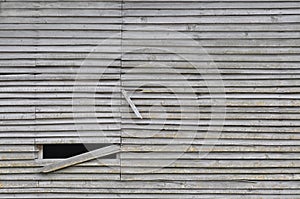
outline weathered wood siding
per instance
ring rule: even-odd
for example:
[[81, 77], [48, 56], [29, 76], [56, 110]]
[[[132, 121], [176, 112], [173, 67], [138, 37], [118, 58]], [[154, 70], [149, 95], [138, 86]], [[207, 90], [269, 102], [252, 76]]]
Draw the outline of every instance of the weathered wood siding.
[[[300, 90], [300, 1], [268, 0], [151, 0], [90, 0], [86, 1], [72, 0], [7, 0], [0, 2], [0, 152], [0, 198], [300, 198], [299, 122]], [[122, 153], [115, 159], [92, 160], [53, 172], [44, 174], [39, 172], [42, 167], [54, 161], [39, 160], [39, 145], [50, 143], [82, 143], [109, 143], [121, 146]], [[121, 89], [126, 90], [144, 119], [136, 118], [122, 94]], [[191, 65], [199, 67], [201, 73]]]

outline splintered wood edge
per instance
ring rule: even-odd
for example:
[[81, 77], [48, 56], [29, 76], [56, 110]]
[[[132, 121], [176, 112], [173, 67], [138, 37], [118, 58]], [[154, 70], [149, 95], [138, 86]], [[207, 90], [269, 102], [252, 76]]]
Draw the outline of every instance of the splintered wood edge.
[[121, 151], [120, 146], [115, 145], [111, 145], [113, 146], [110, 146], [102, 148], [87, 152], [83, 154], [78, 155], [62, 160], [58, 162], [53, 163], [45, 166], [40, 169], [40, 173], [48, 173], [65, 168], [71, 166], [87, 161], [101, 157], [109, 155], [120, 152]]

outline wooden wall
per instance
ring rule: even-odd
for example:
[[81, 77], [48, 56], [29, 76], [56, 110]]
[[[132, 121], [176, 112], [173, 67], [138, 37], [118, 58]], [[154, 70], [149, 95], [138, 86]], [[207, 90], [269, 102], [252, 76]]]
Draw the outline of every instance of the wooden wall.
[[[85, 1], [73, 0], [1, 0], [0, 8], [0, 198], [300, 198], [299, 170], [300, 132], [299, 112], [300, 84], [300, 1], [271, 0], [151, 0], [89, 0]], [[48, 143], [82, 143], [107, 143], [119, 145], [122, 150], [117, 159], [99, 159], [90, 161], [47, 174], [40, 174], [38, 169], [54, 161], [38, 159], [39, 146]], [[120, 90], [127, 91], [144, 119], [136, 118]]]

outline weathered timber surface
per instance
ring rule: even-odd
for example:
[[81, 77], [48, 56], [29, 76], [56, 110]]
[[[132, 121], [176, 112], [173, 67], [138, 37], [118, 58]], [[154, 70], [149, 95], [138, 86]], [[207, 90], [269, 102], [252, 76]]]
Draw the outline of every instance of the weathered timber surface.
[[[300, 0], [278, 0], [86, 0], [0, 0], [0, 198], [182, 198], [300, 198], [300, 55]], [[56, 143], [105, 143], [113, 146], [64, 160], [40, 160], [39, 145]], [[121, 150], [116, 159], [100, 158], [104, 155], [117, 152]]]

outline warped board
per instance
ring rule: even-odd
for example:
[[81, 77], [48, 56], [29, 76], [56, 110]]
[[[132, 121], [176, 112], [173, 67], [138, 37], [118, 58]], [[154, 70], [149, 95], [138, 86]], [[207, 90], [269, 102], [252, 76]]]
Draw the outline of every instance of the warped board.
[[[91, 0], [84, 1], [75, 0], [2, 0], [0, 7], [0, 198], [300, 198], [300, 135], [300, 66], [300, 1], [264, 0]], [[120, 146], [121, 151], [115, 159], [109, 158], [91, 160], [49, 173], [39, 173], [42, 167], [60, 161], [40, 159], [41, 144], [101, 143]]]

